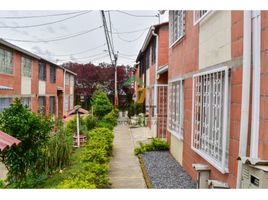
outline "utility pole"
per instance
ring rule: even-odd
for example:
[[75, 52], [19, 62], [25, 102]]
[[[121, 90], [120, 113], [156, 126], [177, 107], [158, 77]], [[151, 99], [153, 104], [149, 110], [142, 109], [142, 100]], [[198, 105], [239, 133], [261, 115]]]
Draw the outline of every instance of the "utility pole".
[[114, 105], [117, 109], [118, 105], [118, 102], [119, 104], [118, 99], [118, 95], [117, 80], [117, 65], [118, 53], [116, 54], [114, 54], [114, 58], [115, 58], [114, 62], [115, 72], [115, 94], [114, 101]]

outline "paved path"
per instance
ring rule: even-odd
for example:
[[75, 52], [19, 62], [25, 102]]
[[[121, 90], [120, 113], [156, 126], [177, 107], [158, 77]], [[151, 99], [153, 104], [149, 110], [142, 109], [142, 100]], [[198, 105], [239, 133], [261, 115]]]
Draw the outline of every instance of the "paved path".
[[120, 123], [114, 130], [115, 135], [113, 149], [113, 155], [112, 159], [110, 163], [110, 179], [112, 183], [112, 188], [126, 188], [131, 189], [146, 188], [146, 186], [140, 166], [138, 159], [134, 154], [134, 145], [130, 130], [126, 123]]

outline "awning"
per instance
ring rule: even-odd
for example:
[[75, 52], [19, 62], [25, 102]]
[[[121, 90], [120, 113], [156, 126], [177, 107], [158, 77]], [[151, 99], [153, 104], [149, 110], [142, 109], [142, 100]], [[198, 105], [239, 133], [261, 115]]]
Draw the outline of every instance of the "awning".
[[160, 67], [159, 68], [157, 71], [157, 74], [162, 74], [168, 71], [168, 65], [165, 65]]
[[0, 85], [0, 90], [13, 90], [13, 88], [12, 87], [4, 86]]
[[58, 86], [57, 89], [58, 90], [63, 91], [63, 87]]
[[15, 146], [21, 143], [21, 141], [1, 131], [0, 132], [0, 151], [2, 151], [7, 148], [14, 146]]
[[86, 114], [90, 113], [86, 110], [80, 107], [78, 107], [76, 106], [75, 108], [68, 112], [67, 116], [73, 115], [77, 113], [77, 109], [79, 113], [82, 114]]

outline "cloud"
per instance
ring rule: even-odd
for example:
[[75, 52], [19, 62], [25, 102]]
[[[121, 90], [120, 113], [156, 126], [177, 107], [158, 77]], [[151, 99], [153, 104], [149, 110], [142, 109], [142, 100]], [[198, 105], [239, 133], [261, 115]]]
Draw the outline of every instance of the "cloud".
[[53, 60], [54, 56], [54, 55], [51, 51], [47, 50], [43, 50], [41, 47], [37, 46], [33, 46], [32, 48], [33, 52], [40, 56], [45, 58], [49, 60]]
[[68, 30], [67, 26], [63, 25], [59, 26], [59, 27], [61, 30], [68, 31]]
[[53, 27], [49, 26], [45, 28], [47, 29], [46, 30], [47, 32], [52, 34], [56, 32], [55, 31]]

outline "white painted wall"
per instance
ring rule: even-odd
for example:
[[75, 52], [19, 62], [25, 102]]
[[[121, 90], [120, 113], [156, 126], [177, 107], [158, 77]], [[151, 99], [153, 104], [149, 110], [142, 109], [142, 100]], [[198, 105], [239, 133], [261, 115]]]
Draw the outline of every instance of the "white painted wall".
[[178, 138], [171, 134], [171, 140], [170, 147], [170, 151], [173, 156], [180, 164], [181, 165], [182, 165], [183, 155], [183, 140], [178, 139]]
[[45, 95], [46, 93], [46, 82], [44, 81], [40, 81], [39, 79], [39, 95]]
[[30, 95], [31, 93], [31, 77], [26, 77], [22, 76], [21, 79], [21, 94], [24, 95]]
[[198, 24], [199, 26], [199, 69], [214, 65], [231, 59], [231, 11], [215, 11], [206, 17]]

